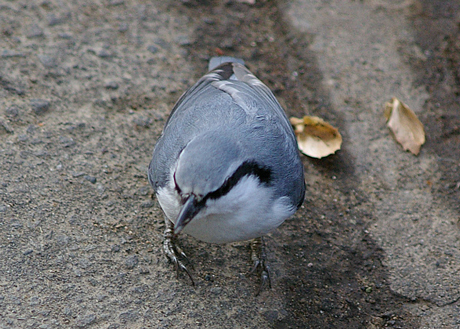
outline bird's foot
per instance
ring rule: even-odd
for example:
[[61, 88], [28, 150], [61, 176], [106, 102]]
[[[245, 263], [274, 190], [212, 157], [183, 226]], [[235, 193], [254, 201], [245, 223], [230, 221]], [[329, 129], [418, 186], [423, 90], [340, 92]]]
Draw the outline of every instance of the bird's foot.
[[269, 274], [269, 268], [266, 264], [265, 242], [261, 236], [252, 240], [250, 245], [251, 249], [251, 259], [253, 263], [253, 267], [248, 275], [258, 272], [261, 282], [260, 286], [255, 295], [259, 295], [261, 291], [265, 289], [265, 287], [271, 288], [271, 282]]
[[178, 279], [180, 271], [182, 271], [186, 273], [190, 280], [193, 287], [195, 283], [192, 276], [185, 265], [183, 261], [189, 262], [186, 254], [182, 250], [176, 243], [176, 237], [174, 234], [174, 224], [168, 220], [166, 220], [166, 228], [164, 232], [164, 238], [163, 247], [166, 257], [174, 264], [176, 272]]

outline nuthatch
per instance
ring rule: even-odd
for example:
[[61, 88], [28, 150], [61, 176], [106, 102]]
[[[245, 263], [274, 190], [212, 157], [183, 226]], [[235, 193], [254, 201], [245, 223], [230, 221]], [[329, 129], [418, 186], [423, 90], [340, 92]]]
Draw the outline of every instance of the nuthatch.
[[270, 281], [261, 237], [279, 226], [301, 206], [305, 193], [304, 173], [294, 133], [286, 114], [271, 91], [244, 66], [242, 60], [229, 57], [211, 58], [210, 71], [180, 97], [175, 106], [155, 147], [148, 172], [149, 180], [155, 191], [159, 202], [166, 216], [164, 248], [166, 255], [175, 265], [177, 269], [182, 269], [192, 278], [182, 260], [185, 255], [176, 244], [175, 238], [181, 231], [208, 243], [226, 243], [253, 239], [252, 248], [253, 271], [259, 269], [263, 284]]

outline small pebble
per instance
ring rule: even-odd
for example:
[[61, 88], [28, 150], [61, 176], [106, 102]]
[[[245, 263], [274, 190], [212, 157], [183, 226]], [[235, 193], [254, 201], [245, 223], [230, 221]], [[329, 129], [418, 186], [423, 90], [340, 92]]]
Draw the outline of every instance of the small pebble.
[[87, 327], [95, 322], [97, 317], [96, 316], [95, 314], [87, 314], [89, 315], [81, 316], [77, 317], [76, 321], [75, 322], [77, 327], [82, 328], [83, 328]]
[[113, 55], [113, 53], [105, 49], [101, 49], [101, 50], [97, 52], [97, 55], [102, 58], [106, 58], [114, 56]]
[[163, 39], [159, 38], [155, 40], [154, 43], [159, 46], [167, 50], [171, 50], [169, 49], [171, 48], [169, 43]]
[[63, 144], [64, 147], [68, 147], [72, 146], [76, 144], [75, 142], [72, 138], [64, 136], [60, 136], [59, 139], [60, 143]]
[[111, 89], [115, 90], [119, 88], [119, 86], [117, 82], [113, 81], [109, 81], [105, 83], [104, 87], [107, 89]]
[[215, 24], [215, 20], [211, 18], [207, 17], [205, 17], [201, 20], [205, 23], [209, 25], [211, 25]]
[[141, 268], [139, 272], [139, 273], [143, 275], [151, 273], [150, 272], [148, 268]]
[[134, 124], [139, 127], [147, 128], [149, 127], [151, 123], [151, 119], [147, 117], [141, 116], [134, 118], [133, 121]]
[[27, 38], [35, 38], [43, 36], [43, 30], [36, 24], [30, 24], [26, 29], [26, 30], [25, 34]]
[[278, 318], [278, 311], [274, 310], [269, 310], [271, 311], [267, 311], [262, 314], [264, 318], [270, 322], [275, 322]]
[[21, 57], [25, 57], [24, 53], [15, 51], [13, 50], [6, 49], [2, 51], [1, 56], [3, 58]]
[[129, 311], [127, 312], [121, 313], [119, 316], [120, 321], [124, 323], [129, 322], [135, 322], [138, 318], [139, 316], [135, 313], [133, 311]]
[[85, 175], [84, 178], [85, 179], [90, 182], [90, 183], [95, 184], [97, 181], [96, 177], [88, 175]]
[[56, 61], [56, 60], [54, 57], [46, 55], [38, 55], [38, 57], [40, 61], [43, 65], [44, 67], [48, 68], [52, 68], [57, 66]]
[[221, 294], [222, 290], [222, 288], [220, 287], [212, 287], [210, 290], [211, 293], [216, 295]]
[[36, 152], [35, 151], [34, 156], [39, 157], [43, 157], [48, 156], [48, 152], [44, 150], [41, 150]]
[[11, 227], [17, 229], [22, 228], [23, 226], [23, 224], [21, 222], [17, 221], [12, 221], [11, 223]]
[[151, 189], [149, 185], [148, 185], [141, 187], [138, 191], [139, 195], [145, 196], [149, 193]]
[[151, 45], [147, 47], [147, 50], [153, 54], [157, 53], [159, 51], [158, 47], [154, 46], [155, 45]]
[[38, 305], [40, 304], [40, 300], [38, 296], [35, 296], [31, 297], [29, 301], [29, 305], [34, 306], [34, 305]]
[[137, 255], [131, 255], [133, 256], [128, 256], [125, 261], [125, 264], [126, 268], [131, 269], [132, 269], [137, 265], [139, 261]]
[[176, 42], [181, 46], [185, 46], [193, 44], [193, 41], [188, 37], [190, 36], [184, 35], [180, 35], [176, 37]]
[[109, 0], [108, 3], [109, 6], [116, 6], [124, 4], [124, 0]]
[[119, 32], [124, 32], [128, 31], [129, 25], [126, 23], [123, 22], [119, 24], [118, 29]]
[[69, 316], [73, 315], [72, 314], [72, 310], [68, 307], [65, 307], [63, 311], [64, 315]]
[[152, 208], [154, 206], [154, 202], [149, 200], [150, 201], [146, 201], [142, 203], [140, 207], [143, 208]]
[[28, 140], [28, 136], [24, 134], [22, 134], [18, 136], [18, 141], [23, 142], [27, 141]]
[[6, 132], [13, 135], [14, 131], [9, 125], [9, 124], [4, 121], [0, 120], [0, 128], [1, 126], [4, 130]]
[[16, 105], [12, 105], [12, 106], [6, 108], [5, 112], [7, 116], [12, 117], [17, 117], [19, 114], [19, 109]]
[[63, 33], [59, 33], [58, 36], [63, 39], [72, 39], [72, 34], [64, 32]]
[[29, 125], [26, 130], [27, 133], [33, 135], [35, 132], [37, 128], [35, 125]]
[[62, 20], [55, 15], [54, 13], [51, 13], [47, 15], [48, 26], [54, 26], [62, 23]]
[[39, 115], [43, 114], [48, 111], [50, 107], [50, 103], [48, 100], [42, 99], [31, 99], [30, 102], [31, 107], [35, 114]]

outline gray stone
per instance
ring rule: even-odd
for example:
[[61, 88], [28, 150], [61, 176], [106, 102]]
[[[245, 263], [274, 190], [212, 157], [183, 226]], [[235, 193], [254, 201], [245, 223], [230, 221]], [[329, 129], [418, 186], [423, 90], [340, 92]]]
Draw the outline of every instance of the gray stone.
[[95, 323], [97, 318], [96, 314], [92, 313], [94, 314], [89, 314], [82, 316], [78, 316], [76, 320], [75, 321], [75, 325], [79, 328], [86, 328]]
[[141, 208], [152, 208], [154, 206], [154, 202], [150, 200], [146, 201], [145, 201], [141, 204]]
[[95, 184], [97, 181], [96, 177], [88, 175], [85, 175], [84, 178], [86, 180], [93, 184]]
[[47, 112], [50, 108], [50, 103], [48, 100], [42, 99], [31, 99], [30, 102], [31, 107], [34, 113], [38, 115], [41, 115]]
[[113, 81], [107, 81], [104, 85], [104, 86], [106, 89], [110, 89], [115, 90], [119, 88], [119, 86], [117, 82]]
[[132, 256], [128, 256], [125, 260], [125, 264], [126, 268], [131, 269], [133, 269], [139, 262], [137, 255], [130, 255]]
[[24, 57], [25, 57], [25, 54], [21, 52], [13, 51], [15, 50], [4, 49], [1, 53], [1, 57], [4, 58]]
[[187, 35], [180, 35], [176, 37], [176, 42], [181, 46], [187, 46], [193, 44], [193, 42], [189, 36]]
[[155, 45], [151, 45], [147, 47], [147, 50], [153, 54], [157, 53], [159, 51], [158, 47], [154, 46]]
[[18, 116], [19, 114], [19, 109], [16, 105], [12, 105], [12, 106], [7, 107], [5, 111], [6, 115], [13, 118]]
[[3, 132], [4, 131], [9, 134], [14, 134], [14, 131], [10, 125], [6, 122], [2, 120], [0, 120], [0, 132], [3, 128]]
[[36, 24], [32, 24], [28, 26], [27, 26], [25, 34], [27, 38], [35, 38], [42, 37], [43, 35], [43, 30]]
[[54, 57], [47, 55], [38, 55], [38, 57], [40, 61], [44, 66], [44, 67], [49, 68], [53, 68], [57, 66], [56, 60]]
[[129, 25], [128, 24], [123, 22], [122, 24], [121, 22], [118, 26], [118, 31], [123, 33], [128, 31], [129, 27]]
[[109, 0], [107, 4], [110, 6], [119, 6], [124, 4], [126, 2], [123, 0]]
[[76, 143], [73, 139], [73, 138], [65, 136], [59, 136], [59, 140], [61, 144], [65, 147], [70, 147], [75, 145]]

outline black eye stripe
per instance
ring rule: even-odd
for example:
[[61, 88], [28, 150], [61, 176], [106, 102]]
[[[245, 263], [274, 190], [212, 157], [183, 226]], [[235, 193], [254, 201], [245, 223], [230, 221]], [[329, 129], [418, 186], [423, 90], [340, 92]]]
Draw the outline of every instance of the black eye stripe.
[[[268, 168], [260, 165], [254, 161], [246, 161], [238, 167], [236, 171], [228, 178], [225, 181], [220, 188], [214, 191], [209, 193], [203, 198], [195, 204], [201, 209], [205, 204], [208, 199], [217, 199], [229, 193], [230, 190], [235, 186], [236, 186], [241, 179], [246, 176], [251, 175], [258, 177], [261, 183], [270, 184], [271, 180], [272, 171]], [[182, 192], [178, 185], [174, 173], [174, 177], [173, 175], [176, 190], [180, 196]], [[182, 203], [186, 202], [183, 198]]]
[[247, 161], [242, 164], [223, 184], [220, 188], [215, 191], [208, 193], [202, 202], [205, 202], [207, 198], [213, 199], [217, 199], [229, 193], [232, 188], [237, 185], [240, 180], [244, 177], [249, 175], [253, 175], [259, 178], [260, 181], [265, 184], [269, 184], [271, 180], [271, 175], [272, 173], [270, 169], [259, 165], [259, 164], [253, 161]]

